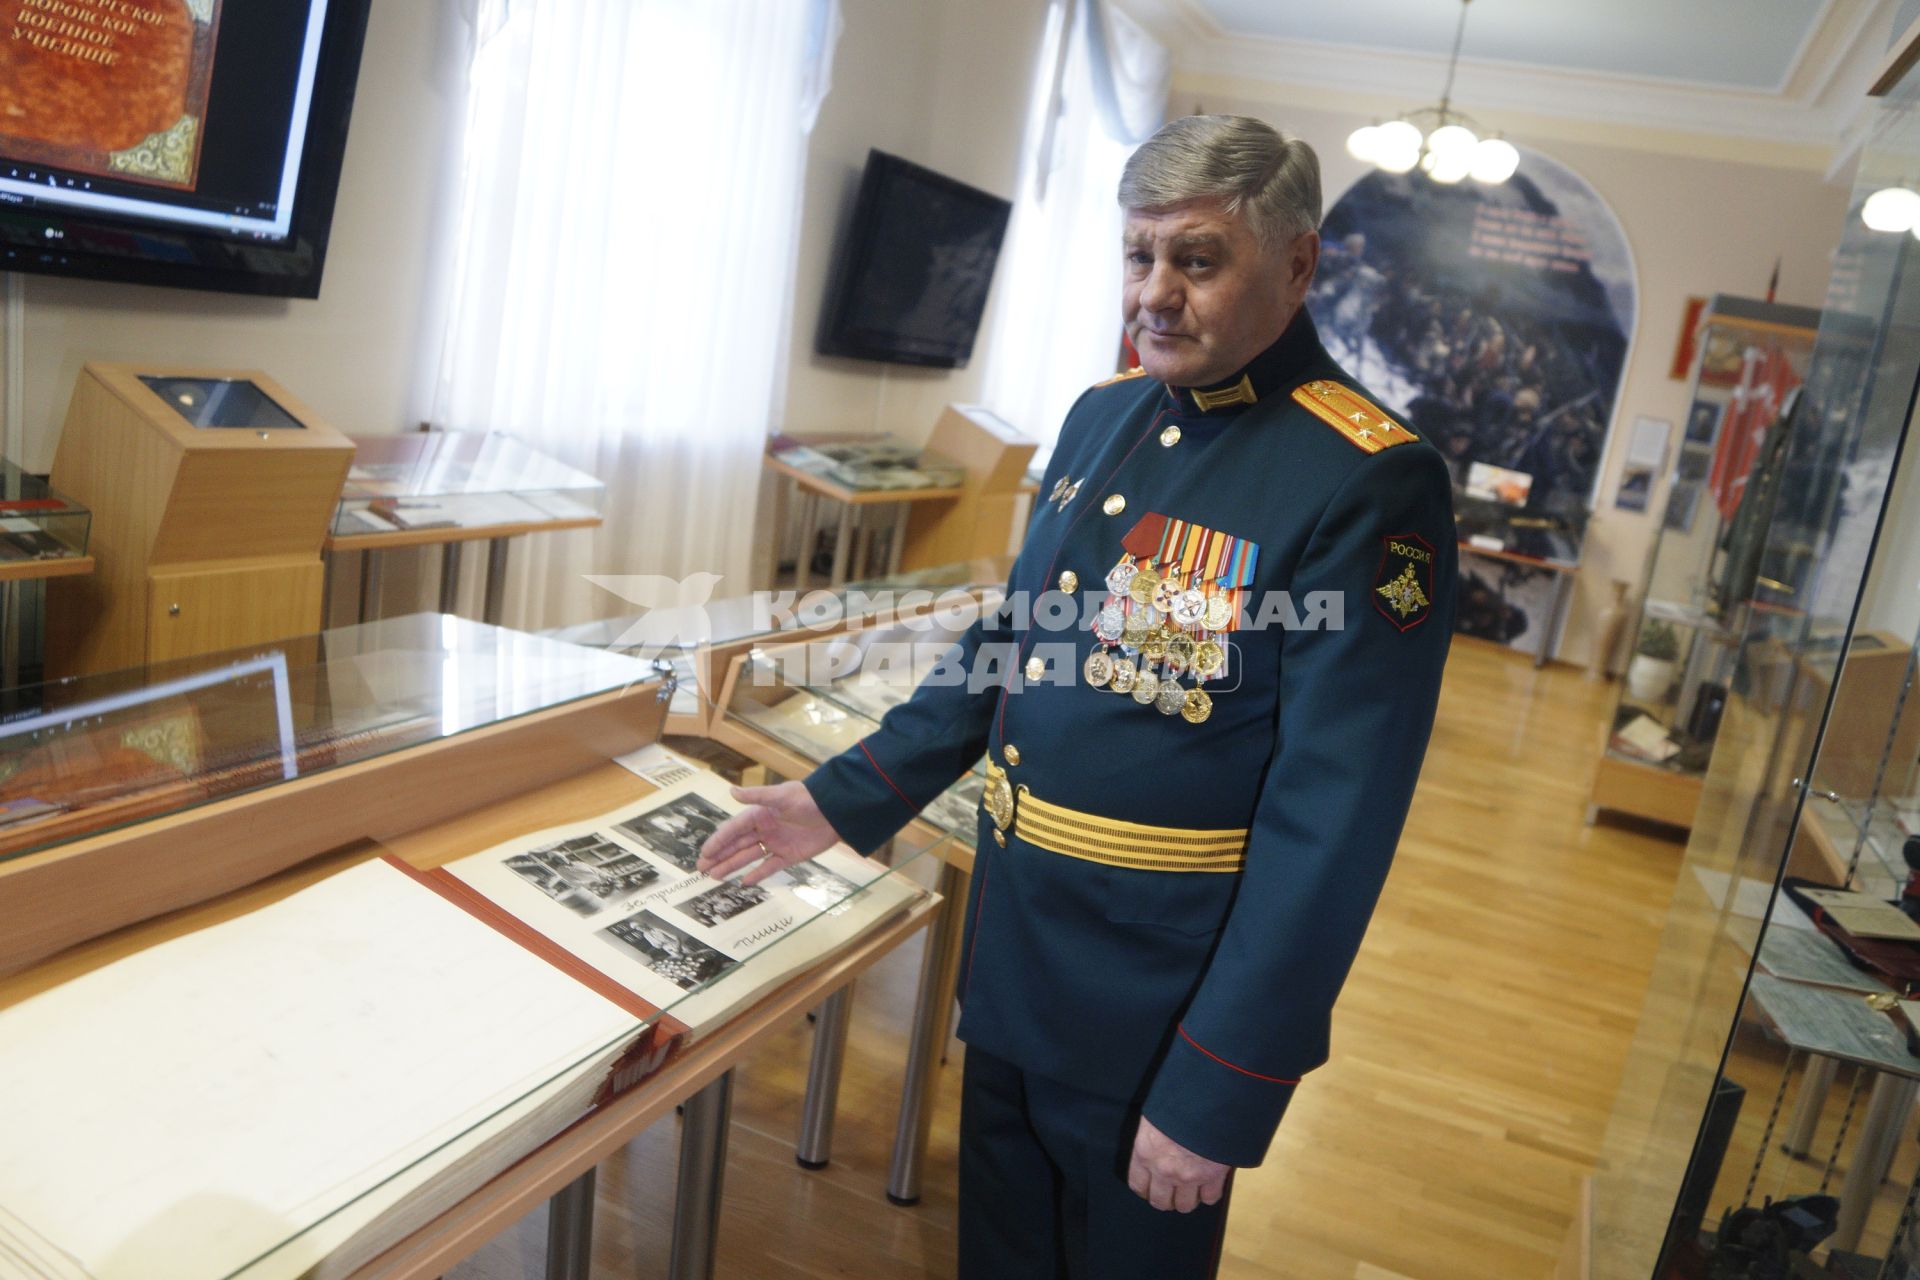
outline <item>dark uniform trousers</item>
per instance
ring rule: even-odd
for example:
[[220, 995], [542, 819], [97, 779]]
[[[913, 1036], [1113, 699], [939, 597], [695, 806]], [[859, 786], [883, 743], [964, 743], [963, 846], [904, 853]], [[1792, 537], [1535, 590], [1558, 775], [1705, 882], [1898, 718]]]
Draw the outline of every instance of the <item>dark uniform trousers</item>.
[[1216, 1273], [1227, 1215], [1228, 1197], [1185, 1214], [1158, 1210], [1130, 1189], [1127, 1174], [1139, 1110], [1028, 1072], [981, 1050], [968, 1048], [965, 1059], [960, 1146], [959, 1277], [964, 1280], [1206, 1280]]
[[[1002, 606], [973, 626], [944, 662], [968, 678], [928, 679], [870, 735], [805, 779], [824, 817], [854, 849], [873, 851], [986, 755], [988, 769], [958, 985], [969, 1064], [961, 1146], [965, 1280], [1067, 1275], [1114, 1280], [1211, 1275], [1223, 1211], [1159, 1212], [1129, 1191], [1124, 1176], [1139, 1115], [1186, 1149], [1234, 1168], [1259, 1165], [1301, 1076], [1327, 1060], [1331, 1007], [1354, 958], [1399, 838], [1433, 721], [1453, 613], [1457, 550], [1448, 467], [1438, 451], [1372, 404], [1325, 353], [1304, 311], [1281, 338], [1220, 389], [1172, 389], [1136, 373], [1089, 390], [1067, 415]], [[1050, 624], [1048, 602], [1069, 604], [1067, 626]]]

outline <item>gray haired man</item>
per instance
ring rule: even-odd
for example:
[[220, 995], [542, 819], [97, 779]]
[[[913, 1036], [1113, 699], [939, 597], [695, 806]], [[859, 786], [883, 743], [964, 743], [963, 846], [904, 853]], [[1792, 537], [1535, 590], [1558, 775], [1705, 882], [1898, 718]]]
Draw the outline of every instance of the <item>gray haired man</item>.
[[[814, 854], [837, 838], [873, 850], [986, 753], [988, 773], [962, 956], [963, 1092], [959, 1272], [964, 1280], [1182, 1280], [1215, 1274], [1233, 1168], [1260, 1164], [1301, 1076], [1327, 1059], [1329, 1012], [1355, 955], [1401, 831], [1431, 727], [1451, 627], [1456, 567], [1449, 475], [1440, 454], [1380, 409], [1326, 354], [1302, 305], [1318, 261], [1319, 175], [1312, 149], [1251, 118], [1202, 115], [1167, 124], [1126, 165], [1123, 318], [1140, 366], [1083, 393], [1065, 419], [1009, 593], [1085, 595], [1093, 625], [1064, 636], [1017, 623], [1040, 610], [1004, 612], [966, 635], [958, 660], [994, 662], [1007, 680], [925, 686], [864, 741], [799, 782], [739, 791], [750, 808], [725, 823], [703, 849], [702, 868], [721, 875], [758, 860], [749, 880]], [[1077, 660], [1061, 671], [1033, 650], [1071, 638]]]

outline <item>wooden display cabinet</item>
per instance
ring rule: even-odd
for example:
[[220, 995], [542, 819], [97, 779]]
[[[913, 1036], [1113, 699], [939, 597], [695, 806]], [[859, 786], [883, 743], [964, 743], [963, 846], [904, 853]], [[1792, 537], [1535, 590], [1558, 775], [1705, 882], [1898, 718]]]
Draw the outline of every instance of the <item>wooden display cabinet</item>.
[[58, 677], [114, 670], [319, 631], [324, 583], [322, 548], [353, 454], [353, 444], [275, 381], [258, 371], [88, 363], [77, 380], [53, 464], [52, 484], [93, 510], [94, 574], [48, 584], [48, 674]]

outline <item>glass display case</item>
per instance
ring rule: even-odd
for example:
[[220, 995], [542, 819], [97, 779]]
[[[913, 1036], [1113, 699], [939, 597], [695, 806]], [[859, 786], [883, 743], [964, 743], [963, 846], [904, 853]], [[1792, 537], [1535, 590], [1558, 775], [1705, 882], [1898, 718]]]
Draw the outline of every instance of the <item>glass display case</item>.
[[[1590, 1192], [1589, 1251], [1576, 1274], [1610, 1280], [1827, 1276], [1906, 1280], [1920, 1274], [1914, 1227], [1920, 1175], [1913, 1111], [1920, 1074], [1920, 1008], [1902, 1002], [1920, 991], [1920, 928], [1912, 868], [1920, 865], [1920, 735], [1913, 688], [1920, 605], [1920, 459], [1909, 446], [1920, 367], [1920, 247], [1911, 236], [1868, 229], [1859, 212], [1872, 192], [1908, 182], [1920, 159], [1920, 86], [1911, 74], [1874, 112], [1804, 387], [1784, 413], [1789, 439], [1764, 438], [1741, 504], [1711, 550], [1659, 552], [1648, 613], [1688, 637], [1672, 677], [1635, 705], [1651, 719], [1687, 708], [1688, 671], [1725, 688], [1716, 726], [1686, 736], [1714, 748], [1689, 766], [1700, 774], [1698, 809]], [[1739, 526], [1757, 494], [1772, 508], [1748, 530]], [[1721, 519], [1703, 496], [1695, 519], [1717, 530]]]
[[730, 662], [747, 647], [798, 630], [825, 634], [879, 618], [937, 607], [942, 593], [960, 592], [982, 599], [996, 599], [1010, 571], [1013, 557], [967, 561], [894, 574], [805, 593], [757, 593], [708, 603], [703, 608], [707, 631], [699, 637], [657, 636], [649, 627], [647, 614], [627, 615], [550, 629], [544, 635], [563, 642], [644, 655], [665, 662], [676, 676], [668, 732], [704, 733]]
[[333, 537], [341, 539], [437, 530], [577, 527], [598, 522], [605, 485], [593, 476], [560, 463], [505, 433], [433, 431], [354, 439], [355, 454], [332, 524]]
[[649, 663], [444, 615], [421, 614], [330, 630], [319, 635], [0, 692], [0, 859], [457, 735], [654, 678]]
[[[1794, 500], [1823, 464], [1823, 420], [1848, 418], [1866, 346], [1842, 341], [1849, 328], [1838, 322], [1824, 330], [1827, 350], [1817, 384], [1808, 383], [1819, 311], [1716, 294], [1700, 317], [1688, 419], [1671, 456], [1667, 507], [1649, 558], [1639, 611], [1628, 626], [1632, 653], [1592, 788], [1590, 815], [1611, 810], [1686, 828], [1693, 822], [1749, 611], [1788, 612], [1811, 572], [1812, 533]], [[1764, 531], [1791, 527], [1796, 535], [1763, 544]]]
[[26, 473], [11, 462], [0, 462], [0, 579], [45, 576], [58, 562], [78, 560], [87, 555], [92, 519], [89, 509], [54, 490], [46, 479]]
[[[894, 619], [827, 638], [793, 639], [783, 644], [756, 646], [734, 660], [711, 731], [714, 737], [790, 776], [798, 777], [872, 733], [888, 710], [908, 699], [949, 648], [993, 602], [950, 601], [932, 612]], [[977, 833], [979, 805], [986, 781], [985, 757], [922, 812], [919, 822], [970, 847]]]
[[[185, 1258], [209, 1278], [349, 1274], [477, 1189], [527, 1174], [515, 1162], [550, 1140], [586, 1167], [690, 1093], [763, 1029], [770, 1035], [925, 923], [934, 908], [915, 877], [945, 837], [908, 832], [883, 864], [840, 850], [759, 886], [702, 883], [691, 861], [729, 802], [724, 784], [649, 746], [660, 725], [655, 667], [633, 658], [439, 615], [418, 615], [130, 671], [10, 691], [0, 709], [0, 1115], [9, 1153], [0, 1177], [0, 1252], [33, 1274], [140, 1280], [158, 1258]], [[57, 960], [23, 964], [16, 940], [39, 914], [74, 920]], [[260, 861], [275, 841], [300, 846], [277, 864]], [[220, 1142], [181, 1142], [180, 1133], [221, 1134]]]

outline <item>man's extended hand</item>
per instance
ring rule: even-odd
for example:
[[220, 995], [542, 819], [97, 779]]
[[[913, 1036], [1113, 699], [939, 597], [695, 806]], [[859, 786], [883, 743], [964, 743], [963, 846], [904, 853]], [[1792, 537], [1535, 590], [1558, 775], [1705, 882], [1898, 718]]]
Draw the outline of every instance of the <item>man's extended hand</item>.
[[791, 781], [769, 786], [731, 788], [731, 795], [749, 807], [722, 822], [701, 848], [696, 869], [718, 880], [758, 861], [741, 879], [741, 884], [754, 884], [791, 864], [807, 860], [833, 845], [839, 838], [801, 782]]
[[1128, 1174], [1129, 1188], [1158, 1209], [1189, 1213], [1200, 1204], [1214, 1205], [1222, 1198], [1231, 1167], [1197, 1155], [1165, 1135], [1143, 1116], [1139, 1122]]

